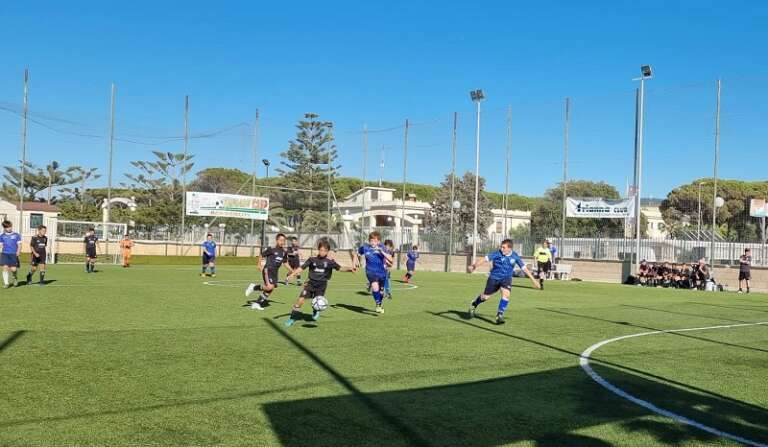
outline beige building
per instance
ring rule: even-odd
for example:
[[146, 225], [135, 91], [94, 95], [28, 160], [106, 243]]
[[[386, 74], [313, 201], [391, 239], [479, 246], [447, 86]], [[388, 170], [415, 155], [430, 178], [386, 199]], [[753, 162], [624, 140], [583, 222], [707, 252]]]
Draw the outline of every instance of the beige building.
[[[345, 227], [349, 230], [352, 226], [373, 227], [391, 227], [397, 232], [403, 227], [408, 232], [417, 233], [422, 228], [425, 215], [432, 209], [431, 203], [417, 200], [415, 195], [409, 193], [404, 203], [402, 199], [394, 196], [395, 189], [380, 187], [366, 187], [351, 194], [335, 204], [343, 215]], [[486, 233], [490, 236], [503, 233], [505, 228], [505, 219], [507, 233], [513, 228], [530, 223], [530, 211], [507, 210], [506, 217], [503, 209], [492, 209], [493, 218], [492, 222], [486, 229]], [[363, 206], [365, 210], [365, 223], [363, 226]]]
[[18, 202], [12, 202], [0, 199], [0, 220], [10, 220], [14, 225], [14, 229], [26, 238], [32, 236], [36, 233], [36, 228], [40, 225], [45, 225], [48, 230], [49, 237], [55, 236], [59, 212], [58, 207], [42, 202], [24, 202], [23, 207], [23, 215], [20, 215]]

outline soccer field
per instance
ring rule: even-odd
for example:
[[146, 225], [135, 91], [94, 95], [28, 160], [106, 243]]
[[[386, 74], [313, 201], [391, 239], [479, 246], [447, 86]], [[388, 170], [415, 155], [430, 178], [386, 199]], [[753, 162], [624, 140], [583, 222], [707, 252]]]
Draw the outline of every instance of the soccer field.
[[[361, 274], [335, 273], [327, 295], [331, 305], [317, 324], [306, 320], [286, 330], [283, 326], [299, 288], [284, 285], [273, 295], [274, 303], [261, 313], [244, 306], [243, 287], [257, 276], [255, 268], [219, 266], [217, 279], [201, 279], [193, 266], [139, 266], [126, 270], [108, 265], [87, 276], [80, 266], [51, 266], [47, 285], [0, 290], [0, 446], [55, 445], [213, 445], [362, 446], [369, 445], [494, 446], [499, 445], [570, 446], [739, 445], [735, 439], [754, 445], [768, 444], [768, 326], [754, 323], [768, 322], [768, 296], [637, 288], [606, 284], [546, 282], [546, 291], [534, 291], [527, 280], [516, 280], [505, 326], [493, 325], [498, 295], [481, 306], [479, 318], [467, 321], [465, 311], [484, 283], [485, 276], [417, 272], [414, 286], [394, 282], [394, 300], [385, 301], [386, 314], [376, 315]], [[597, 344], [627, 335], [646, 334]]]

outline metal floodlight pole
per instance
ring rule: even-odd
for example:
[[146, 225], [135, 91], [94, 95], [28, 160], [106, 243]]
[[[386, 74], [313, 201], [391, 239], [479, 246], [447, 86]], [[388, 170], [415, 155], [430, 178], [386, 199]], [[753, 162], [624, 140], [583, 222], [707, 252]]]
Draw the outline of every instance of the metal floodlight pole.
[[563, 181], [562, 188], [563, 192], [562, 197], [562, 215], [560, 241], [560, 256], [563, 256], [565, 233], [565, 227], [567, 212], [567, 193], [568, 171], [569, 139], [570, 113], [570, 98], [566, 96], [565, 101], [564, 132], [563, 161]]
[[[408, 137], [410, 124], [408, 119], [405, 120], [403, 153], [403, 171], [402, 196], [400, 226], [400, 247], [402, 248], [404, 241], [405, 219], [405, 206], [407, 178], [407, 166], [408, 144]], [[400, 257], [398, 253], [398, 268], [399, 270]]]
[[21, 136], [21, 158], [19, 190], [19, 225], [18, 229], [20, 234], [24, 234], [23, 224], [24, 200], [25, 174], [26, 164], [27, 135], [28, 121], [28, 110], [29, 78], [29, 69], [25, 67], [24, 74], [23, 101], [22, 123]]
[[711, 250], [710, 264], [714, 266], [715, 254], [715, 236], [718, 208], [717, 204], [718, 190], [718, 169], [720, 153], [720, 123], [721, 101], [721, 79], [716, 80], [716, 103], [715, 126], [715, 143], [714, 147], [713, 180], [713, 203], [712, 226], [711, 243], [710, 252]]
[[503, 235], [502, 239], [506, 239], [508, 235], [508, 203], [509, 185], [510, 163], [512, 144], [512, 108], [510, 104], [507, 110], [507, 132], [505, 170], [505, 187], [503, 201], [503, 223], [502, 227], [503, 231]]
[[[114, 141], [115, 127], [116, 86], [112, 82], [111, 87], [110, 114], [110, 129], [108, 149], [108, 178], [107, 199], [106, 210], [107, 208], [106, 218], [107, 216], [106, 223], [111, 221], [112, 182], [113, 168]], [[105, 248], [105, 254], [109, 256], [109, 233], [108, 228], [104, 228], [106, 241]]]
[[332, 208], [331, 204], [332, 188], [332, 180], [333, 170], [331, 152], [329, 148], [327, 158], [327, 166], [328, 170], [327, 179], [328, 183], [327, 204], [327, 211], [328, 215], [327, 226], [327, 237], [330, 238], [332, 219]]
[[366, 209], [367, 182], [366, 178], [367, 174], [368, 141], [368, 131], [367, 124], [363, 124], [363, 162], [362, 185], [362, 193], [361, 228], [364, 233], [367, 224]]
[[476, 121], [475, 144], [475, 183], [474, 206], [473, 233], [472, 256], [472, 261], [476, 261], [477, 251], [478, 227], [478, 213], [479, 191], [479, 173], [480, 151], [480, 130], [481, 102], [485, 98], [483, 90], [477, 90], [472, 92], [471, 93], [471, 98], [476, 105]]
[[180, 238], [183, 242], [185, 227], [186, 201], [186, 169], [188, 154], [189, 132], [189, 96], [186, 94], [184, 105], [184, 142], [183, 146], [182, 177], [182, 199], [181, 222], [181, 226], [179, 234]]
[[[256, 195], [256, 181], [258, 165], [258, 148], [259, 126], [260, 113], [257, 107], [255, 114], [252, 141], [252, 174], [251, 195], [252, 197]], [[256, 245], [255, 234], [255, 219], [251, 219], [250, 231], [251, 245], [251, 257], [255, 256], [255, 249]]]
[[644, 127], [644, 81], [652, 76], [651, 67], [647, 65], [641, 67], [641, 77], [636, 79], [640, 81], [640, 86], [637, 92], [636, 125], [635, 144], [635, 226], [635, 236], [636, 240], [635, 253], [635, 271], [639, 270], [641, 254], [641, 239], [642, 235], [641, 228], [641, 220], [642, 170], [643, 149]]
[[448, 252], [449, 256], [453, 254], [454, 230], [454, 224], [455, 216], [454, 218], [455, 209], [454, 205], [455, 201], [455, 182], [456, 156], [457, 134], [457, 127], [458, 113], [454, 111], [453, 120], [453, 125], [451, 143], [451, 168], [450, 191], [450, 213], [449, 236]]
[[698, 222], [697, 229], [697, 243], [699, 247], [701, 243], [702, 215], [701, 203], [702, 199], [702, 186], [707, 182], [698, 182], [698, 215], [697, 224]]

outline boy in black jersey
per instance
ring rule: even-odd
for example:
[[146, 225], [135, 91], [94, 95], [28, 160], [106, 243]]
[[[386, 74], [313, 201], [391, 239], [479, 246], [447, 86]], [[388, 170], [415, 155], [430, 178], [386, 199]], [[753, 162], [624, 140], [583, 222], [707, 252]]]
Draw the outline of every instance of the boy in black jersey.
[[84, 238], [84, 246], [86, 257], [86, 273], [91, 273], [95, 272], [95, 264], [97, 256], [97, 249], [98, 237], [96, 236], [94, 228], [89, 228], [86, 233], [86, 235]]
[[[297, 237], [291, 237], [291, 243], [286, 249], [288, 260], [288, 266], [291, 271], [289, 274], [297, 269], [301, 266], [300, 253], [300, 248], [299, 241]], [[301, 274], [296, 275], [296, 285], [301, 287], [302, 283]], [[286, 277], [285, 284], [287, 285], [289, 281]]]
[[[292, 272], [288, 278], [298, 275], [304, 270], [308, 270], [308, 274], [309, 278], [298, 298], [292, 307], [290, 318], [284, 323], [286, 327], [292, 326], [297, 320], [301, 319], [301, 308], [306, 299], [313, 299], [319, 296], [325, 296], [328, 282], [331, 278], [334, 270], [349, 272], [355, 272], [357, 269], [350, 267], [343, 268], [334, 259], [327, 257], [330, 250], [330, 245], [326, 240], [321, 240], [318, 244], [318, 255], [305, 261], [303, 265]], [[318, 321], [320, 314], [319, 310], [313, 309], [312, 320]]]
[[31, 254], [31, 267], [26, 277], [26, 284], [31, 284], [33, 276], [36, 271], [39, 271], [39, 285], [44, 285], [45, 281], [46, 265], [47, 247], [48, 239], [46, 235], [47, 229], [44, 225], [40, 225], [37, 230], [37, 234], [31, 238], [30, 242]]
[[255, 301], [251, 302], [251, 309], [260, 310], [267, 304], [269, 297], [278, 285], [279, 273], [280, 267], [288, 262], [287, 252], [285, 248], [286, 241], [286, 237], [283, 233], [279, 233], [276, 237], [275, 247], [268, 247], [263, 250], [260, 261], [260, 267], [262, 274], [263, 284], [252, 283], [246, 288], [245, 293], [246, 298], [256, 291], [261, 291], [259, 299]]

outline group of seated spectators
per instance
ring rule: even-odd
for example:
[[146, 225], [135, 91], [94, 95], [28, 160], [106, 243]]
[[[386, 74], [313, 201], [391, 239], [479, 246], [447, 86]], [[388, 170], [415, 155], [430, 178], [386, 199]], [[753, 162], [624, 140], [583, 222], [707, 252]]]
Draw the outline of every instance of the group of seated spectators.
[[645, 259], [641, 263], [639, 269], [634, 279], [635, 284], [642, 286], [704, 290], [706, 283], [711, 277], [711, 269], [703, 258], [696, 263], [690, 264], [665, 262], [661, 263], [648, 263]]

